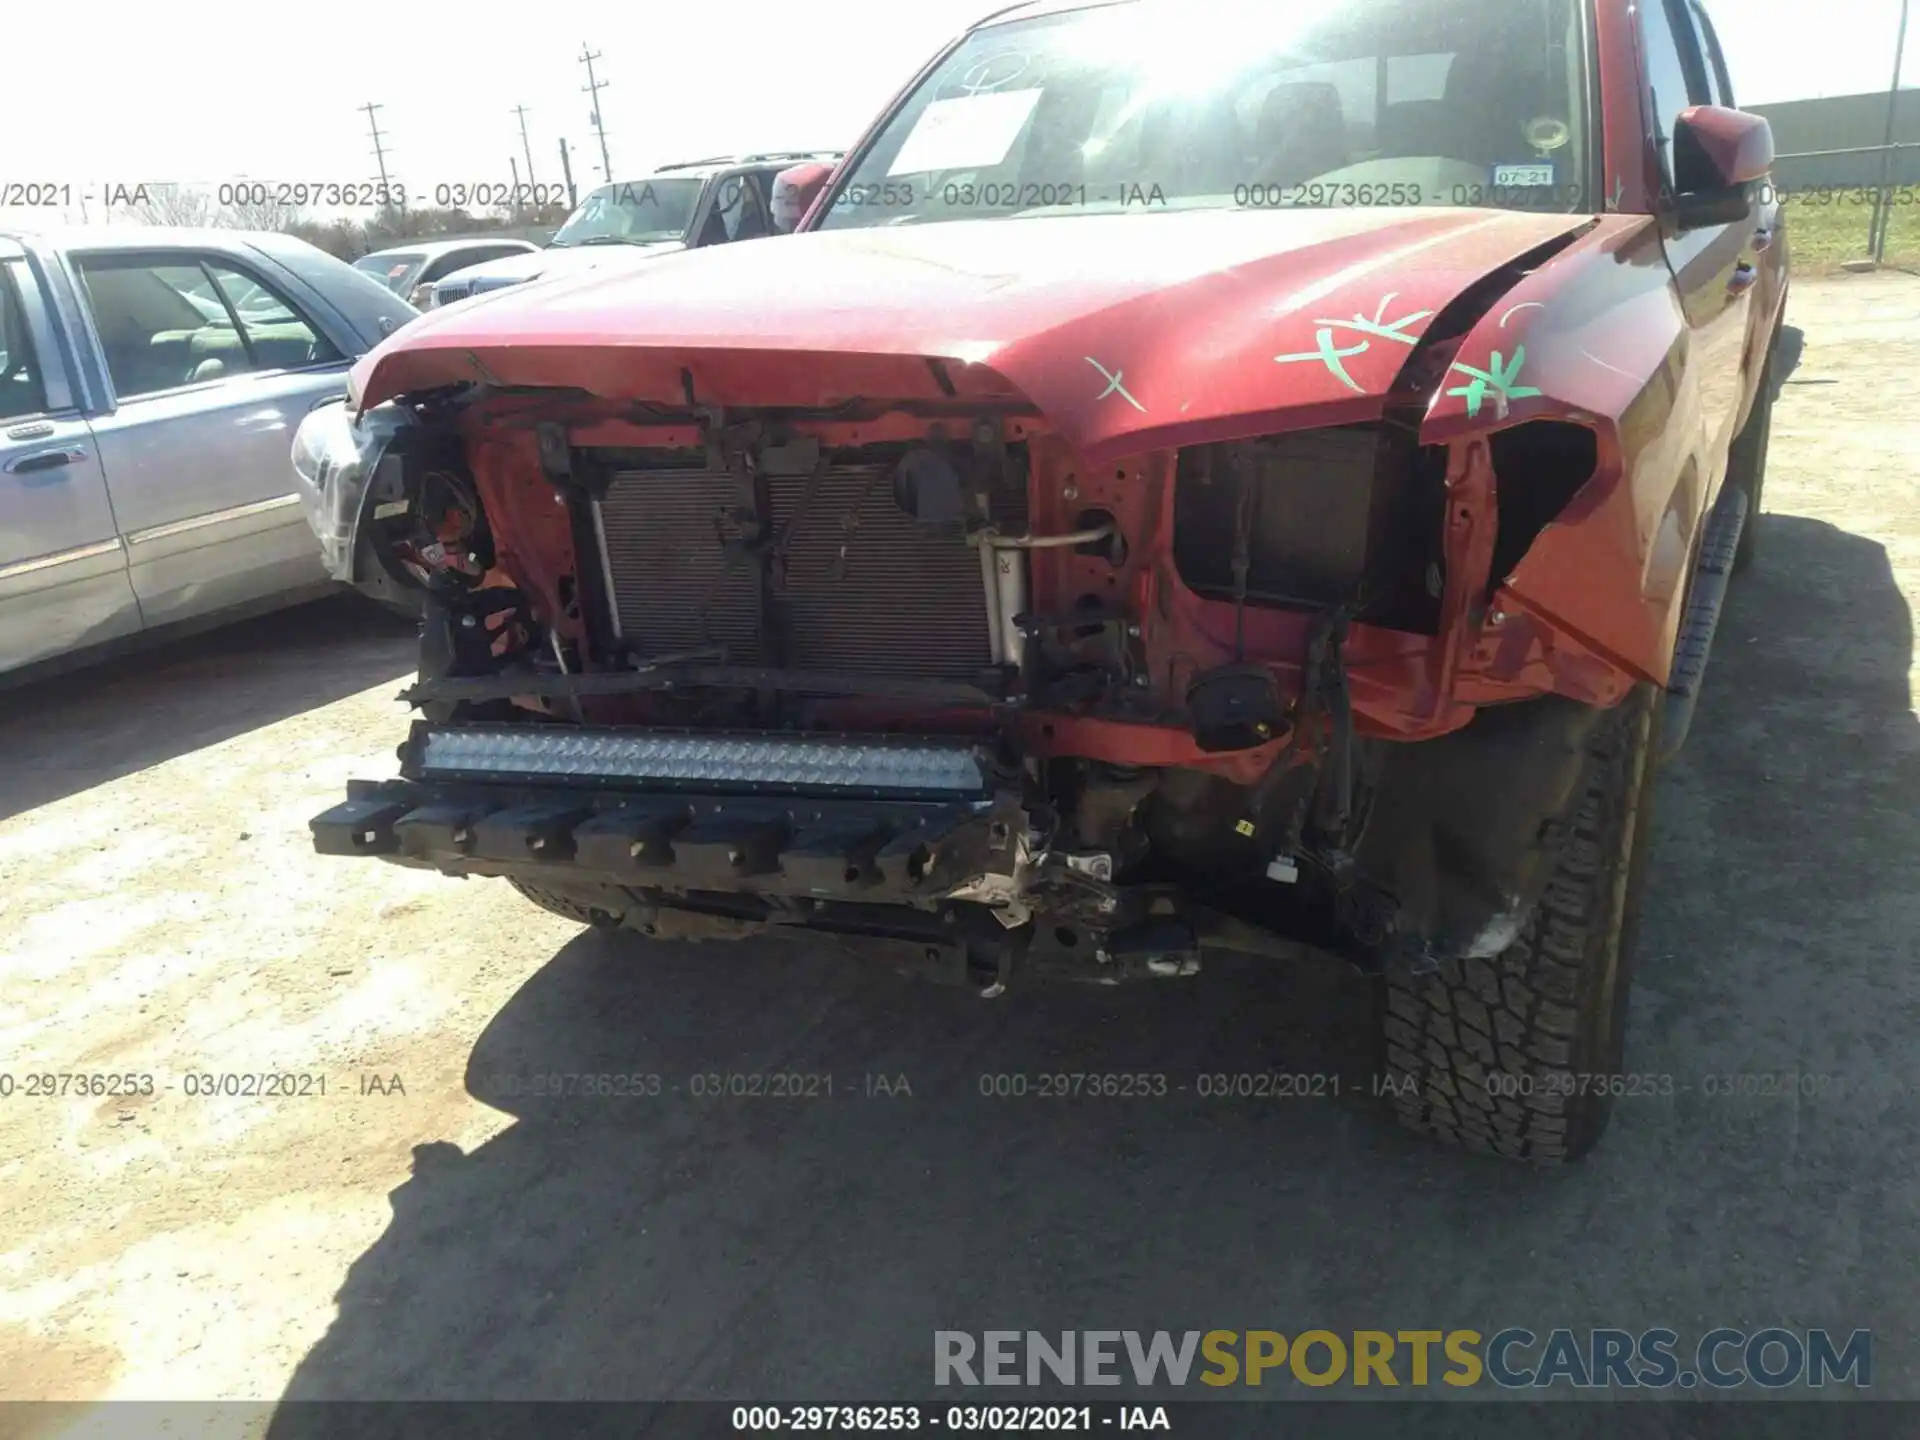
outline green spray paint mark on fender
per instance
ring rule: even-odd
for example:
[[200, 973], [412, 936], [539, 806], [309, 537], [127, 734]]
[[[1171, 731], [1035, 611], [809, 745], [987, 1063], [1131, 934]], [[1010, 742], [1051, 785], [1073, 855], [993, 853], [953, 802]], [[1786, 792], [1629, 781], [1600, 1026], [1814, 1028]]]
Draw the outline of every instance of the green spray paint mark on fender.
[[1477, 418], [1488, 392], [1493, 392], [1499, 417], [1506, 418], [1511, 400], [1538, 396], [1543, 393], [1535, 387], [1516, 385], [1525, 357], [1525, 346], [1516, 347], [1511, 362], [1504, 362], [1502, 352], [1495, 350], [1490, 357], [1490, 370], [1483, 371], [1456, 361], [1450, 368], [1471, 377], [1469, 384], [1447, 390], [1447, 395], [1465, 397], [1468, 418]]

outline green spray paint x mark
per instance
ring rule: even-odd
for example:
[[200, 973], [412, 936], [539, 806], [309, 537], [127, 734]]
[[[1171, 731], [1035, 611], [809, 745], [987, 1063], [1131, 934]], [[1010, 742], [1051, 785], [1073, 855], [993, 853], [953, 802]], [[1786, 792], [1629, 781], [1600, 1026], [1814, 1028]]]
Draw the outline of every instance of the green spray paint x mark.
[[1510, 363], [1505, 363], [1501, 352], [1496, 350], [1491, 355], [1489, 371], [1483, 371], [1456, 361], [1450, 368], [1471, 377], [1470, 383], [1447, 391], [1448, 396], [1460, 396], [1466, 398], [1468, 418], [1476, 418], [1489, 391], [1493, 392], [1499, 417], [1505, 418], [1511, 400], [1539, 396], [1542, 392], [1534, 387], [1516, 385], [1526, 352], [1524, 345], [1516, 348]]
[[1367, 353], [1371, 346], [1371, 339], [1363, 339], [1357, 344], [1343, 348], [1335, 345], [1335, 329], [1353, 330], [1363, 335], [1391, 341], [1411, 347], [1416, 345], [1419, 337], [1405, 332], [1407, 326], [1429, 318], [1433, 312], [1425, 310], [1413, 312], [1389, 324], [1385, 319], [1388, 307], [1398, 298], [1398, 291], [1383, 296], [1371, 320], [1359, 313], [1349, 320], [1317, 319], [1316, 351], [1275, 356], [1276, 363], [1287, 364], [1308, 361], [1319, 361], [1348, 388], [1358, 393], [1364, 393], [1364, 387], [1355, 381], [1342, 362], [1347, 358]]

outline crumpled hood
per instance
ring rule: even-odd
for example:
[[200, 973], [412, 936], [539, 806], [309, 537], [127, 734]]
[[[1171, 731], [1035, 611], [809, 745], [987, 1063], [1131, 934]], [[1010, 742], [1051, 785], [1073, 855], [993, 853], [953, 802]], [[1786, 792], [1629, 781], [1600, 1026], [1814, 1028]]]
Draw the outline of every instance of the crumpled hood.
[[[684, 404], [686, 380], [703, 403], [822, 406], [857, 397], [938, 399], [950, 384], [961, 395], [1024, 397], [1090, 459], [1233, 427], [1254, 434], [1263, 420], [1330, 425], [1374, 418], [1427, 323], [1466, 288], [1496, 269], [1583, 228], [1619, 229], [1645, 219], [1446, 209], [1208, 210], [971, 221], [832, 231], [690, 251], [621, 273], [563, 279], [433, 315], [385, 343], [355, 369], [363, 405], [416, 389], [464, 381], [578, 388], [607, 398]], [[1505, 406], [1528, 388], [1517, 325], [1503, 359], [1461, 353], [1491, 379], [1465, 404]]]

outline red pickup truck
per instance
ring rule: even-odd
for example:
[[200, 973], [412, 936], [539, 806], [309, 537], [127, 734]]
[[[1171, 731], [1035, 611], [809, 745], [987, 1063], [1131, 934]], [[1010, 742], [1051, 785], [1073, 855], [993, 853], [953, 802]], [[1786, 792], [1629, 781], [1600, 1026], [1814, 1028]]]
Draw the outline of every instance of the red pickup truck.
[[1025, 4], [981, 22], [927, 64], [831, 175], [790, 242], [686, 253], [629, 275], [563, 281], [425, 317], [357, 366], [348, 411], [313, 416], [294, 455], [317, 518], [365, 535], [384, 567], [427, 597], [414, 722], [397, 779], [359, 782], [312, 826], [319, 850], [510, 881], [536, 903], [577, 919], [674, 939], [810, 932], [998, 995], [1030, 973], [1113, 981], [1191, 976], [1214, 948], [1290, 963], [1329, 950], [1379, 975], [1382, 1090], [1412, 1128], [1531, 1162], [1581, 1155], [1604, 1129], [1619, 1070], [1652, 775], [1686, 734], [1729, 575], [1752, 555], [1787, 274], [1767, 123], [1740, 110], [1699, 0], [1363, 0], [1306, 9], [1139, 1]]

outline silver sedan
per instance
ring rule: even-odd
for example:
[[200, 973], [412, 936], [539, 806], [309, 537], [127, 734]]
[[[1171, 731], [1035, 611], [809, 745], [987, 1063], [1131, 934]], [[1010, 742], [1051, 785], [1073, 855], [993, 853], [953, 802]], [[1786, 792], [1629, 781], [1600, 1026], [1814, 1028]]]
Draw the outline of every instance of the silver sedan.
[[0, 677], [68, 656], [95, 654], [142, 634], [193, 628], [317, 594], [331, 584], [294, 488], [288, 448], [307, 411], [344, 395], [349, 365], [418, 312], [375, 280], [292, 236], [129, 227], [44, 234], [0, 233]]

